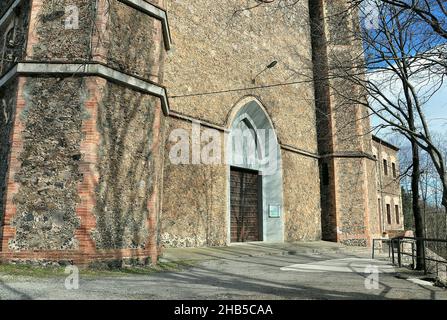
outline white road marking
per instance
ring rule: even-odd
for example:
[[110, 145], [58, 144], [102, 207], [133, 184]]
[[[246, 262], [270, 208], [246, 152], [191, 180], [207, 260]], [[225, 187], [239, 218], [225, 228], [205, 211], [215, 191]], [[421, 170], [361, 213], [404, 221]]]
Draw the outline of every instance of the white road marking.
[[337, 259], [321, 261], [312, 263], [300, 264], [296, 264], [289, 266], [284, 267], [279, 270], [284, 271], [291, 271], [307, 273], [313, 273], [318, 272], [322, 273], [327, 272], [360, 273], [369, 273], [368, 269], [372, 266], [377, 266], [380, 273], [395, 273], [395, 268], [382, 261], [372, 259], [352, 258], [347, 258], [345, 259]]
[[433, 283], [428, 281], [420, 280], [422, 279], [412, 278], [408, 278], [410, 279], [406, 279], [409, 281], [416, 284], [426, 286], [433, 286]]

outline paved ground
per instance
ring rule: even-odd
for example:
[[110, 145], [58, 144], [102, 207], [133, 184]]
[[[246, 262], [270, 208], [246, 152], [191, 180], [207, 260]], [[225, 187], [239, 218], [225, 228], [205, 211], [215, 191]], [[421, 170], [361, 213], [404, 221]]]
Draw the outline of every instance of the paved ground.
[[[363, 299], [447, 299], [447, 290], [420, 283], [416, 283], [396, 277], [396, 271], [384, 260], [370, 260], [369, 253], [363, 249], [347, 249], [337, 245], [319, 242], [310, 244], [266, 245], [246, 245], [217, 249], [176, 249], [165, 251], [164, 260], [196, 260], [196, 266], [179, 272], [164, 272], [147, 275], [135, 275], [118, 277], [80, 278], [79, 290], [65, 290], [65, 278], [40, 279], [15, 277], [0, 273], [0, 299], [201, 299]], [[379, 286], [377, 290], [370, 280], [375, 269], [379, 271]]]

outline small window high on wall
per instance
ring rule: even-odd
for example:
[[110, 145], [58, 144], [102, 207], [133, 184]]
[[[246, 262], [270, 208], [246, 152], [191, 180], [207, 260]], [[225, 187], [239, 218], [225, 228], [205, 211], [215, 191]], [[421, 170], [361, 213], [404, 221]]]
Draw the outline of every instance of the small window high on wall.
[[387, 215], [387, 221], [390, 226], [392, 224], [391, 211], [391, 205], [389, 204], [386, 205]]
[[384, 175], [387, 176], [388, 174], [388, 162], [385, 158], [383, 161], [384, 171]]
[[392, 168], [393, 178], [397, 178], [397, 173], [396, 164], [394, 163], [392, 163]]

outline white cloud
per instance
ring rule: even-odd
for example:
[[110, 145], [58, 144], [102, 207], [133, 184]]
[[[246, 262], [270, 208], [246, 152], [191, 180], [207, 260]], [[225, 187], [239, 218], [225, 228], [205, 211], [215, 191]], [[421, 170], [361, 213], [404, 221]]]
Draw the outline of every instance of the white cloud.
[[[418, 97], [430, 126], [433, 132], [447, 132], [447, 84], [443, 83], [443, 76], [441, 70], [425, 69], [420, 66], [427, 62], [422, 60], [420, 62], [412, 64], [411, 73], [411, 81], [417, 92]], [[369, 73], [368, 78], [372, 82], [378, 87], [383, 95], [393, 103], [405, 103], [405, 98], [401, 81], [396, 73], [388, 69]], [[380, 107], [380, 102], [385, 103], [385, 99], [377, 94], [370, 97], [370, 103], [377, 111]], [[373, 116], [373, 125], [376, 126], [382, 123], [381, 119], [377, 116]], [[377, 134], [382, 136], [391, 132], [386, 129]], [[390, 119], [386, 112], [380, 114]]]
[[369, 30], [373, 30], [378, 29], [379, 25], [379, 11], [377, 3], [377, 0], [367, 0], [362, 2], [360, 10], [360, 17], [364, 24], [364, 27]]

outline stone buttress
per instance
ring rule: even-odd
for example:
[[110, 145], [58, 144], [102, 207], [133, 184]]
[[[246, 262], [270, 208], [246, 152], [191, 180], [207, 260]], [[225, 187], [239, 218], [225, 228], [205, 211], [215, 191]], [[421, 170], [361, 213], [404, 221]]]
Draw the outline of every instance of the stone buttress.
[[322, 215], [322, 232], [324, 240], [336, 241], [351, 245], [368, 245], [372, 237], [380, 234], [376, 200], [375, 182], [375, 160], [372, 155], [371, 134], [368, 112], [364, 106], [349, 99], [349, 95], [358, 92], [358, 96], [362, 96], [361, 90], [344, 78], [343, 68], [350, 64], [355, 67], [356, 59], [360, 59], [362, 44], [355, 40], [354, 34], [359, 22], [358, 18], [348, 8], [348, 1], [342, 0], [333, 1], [317, 0], [309, 0], [311, 19], [315, 86], [317, 113], [317, 122], [320, 164]]
[[171, 43], [167, 17], [163, 1], [123, 0], [60, 0], [17, 0], [2, 2], [0, 9], [0, 100], [1, 104], [0, 155], [0, 259], [12, 261], [48, 260], [87, 264], [97, 260], [150, 259], [155, 262], [158, 255], [157, 222], [160, 205], [163, 115], [169, 112], [166, 90], [162, 85], [164, 56]]

